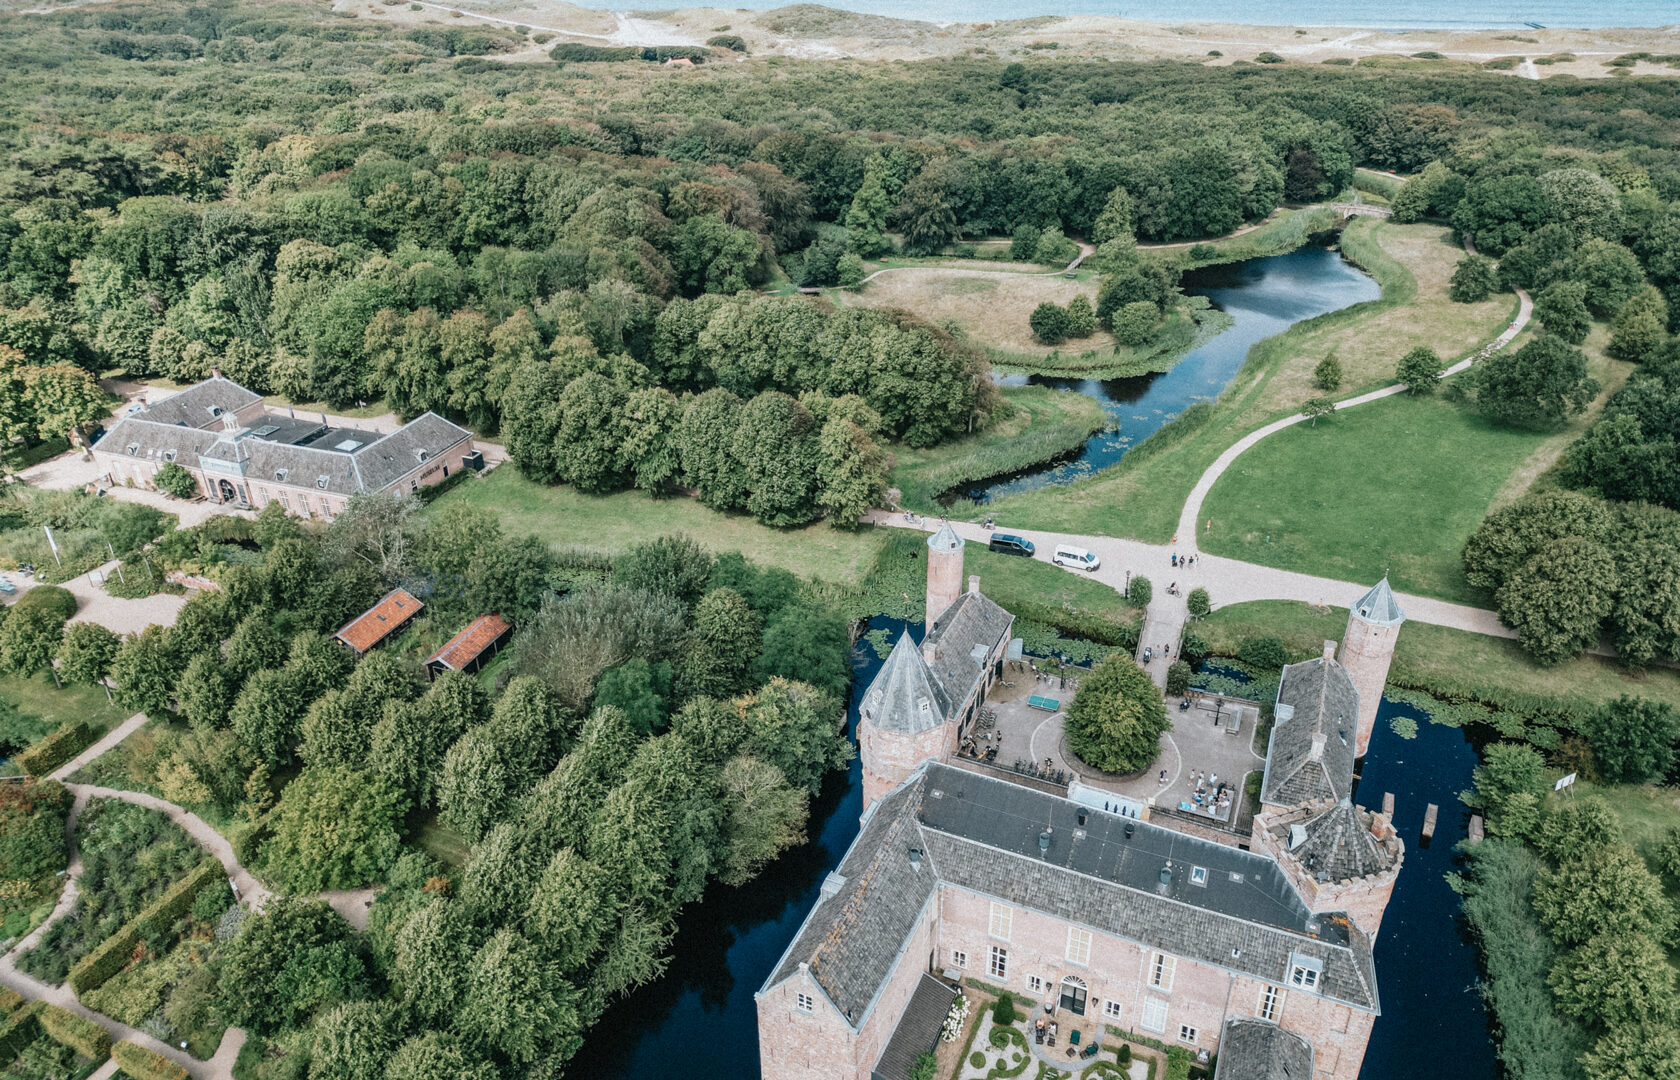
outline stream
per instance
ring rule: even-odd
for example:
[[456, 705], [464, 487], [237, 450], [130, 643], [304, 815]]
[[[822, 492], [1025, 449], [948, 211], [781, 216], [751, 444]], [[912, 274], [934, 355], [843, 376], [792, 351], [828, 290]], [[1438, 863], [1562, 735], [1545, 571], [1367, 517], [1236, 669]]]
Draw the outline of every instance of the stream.
[[[1467, 833], [1468, 813], [1455, 796], [1469, 786], [1477, 755], [1465, 732], [1431, 723], [1410, 706], [1384, 698], [1360, 787], [1363, 803], [1380, 807], [1384, 791], [1396, 795], [1396, 823], [1406, 844], [1405, 863], [1384, 919], [1375, 952], [1382, 1014], [1376, 1021], [1360, 1080], [1413, 1080], [1425, 1061], [1449, 1062], [1455, 1080], [1495, 1080], [1497, 1072], [1486, 1013], [1476, 989], [1476, 953], [1463, 931], [1456, 897], [1443, 878], [1460, 863], [1452, 848]], [[861, 804], [861, 768], [856, 758], [845, 773], [830, 773], [812, 806], [807, 841], [785, 853], [758, 878], [739, 889], [714, 888], [680, 915], [670, 966], [665, 975], [612, 1006], [590, 1034], [566, 1072], [593, 1080], [634, 1080], [678, 1074], [689, 1080], [749, 1080], [759, 1075], [755, 995], [814, 903], [825, 874], [836, 867], [857, 833]], [[872, 648], [860, 640], [854, 654], [854, 687], [862, 691], [882, 665]], [[1429, 847], [1421, 847], [1418, 836], [1427, 802], [1441, 806], [1436, 835]], [[1389, 721], [1396, 716], [1417, 720], [1418, 736], [1408, 741], [1392, 732]], [[869, 623], [896, 638], [905, 622], [878, 616]], [[856, 738], [856, 701], [848, 711], [848, 732]], [[908, 626], [919, 639], [921, 623]]]
[[963, 491], [986, 499], [1076, 481], [1119, 462], [1126, 452], [1195, 402], [1215, 399], [1236, 376], [1253, 345], [1307, 319], [1381, 297], [1377, 282], [1326, 244], [1314, 242], [1287, 254], [1189, 270], [1181, 280], [1184, 293], [1203, 296], [1233, 319], [1230, 327], [1189, 352], [1170, 371], [1109, 380], [1038, 375], [999, 375], [996, 382], [1003, 386], [1048, 386], [1097, 398], [1111, 418], [1111, 430], [1094, 434], [1072, 458], [964, 486]]

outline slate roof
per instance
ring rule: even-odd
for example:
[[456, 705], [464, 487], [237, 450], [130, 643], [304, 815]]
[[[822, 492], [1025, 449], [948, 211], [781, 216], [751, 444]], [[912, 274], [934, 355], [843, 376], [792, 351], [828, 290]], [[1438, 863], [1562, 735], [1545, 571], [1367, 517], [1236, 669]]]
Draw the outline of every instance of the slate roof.
[[343, 627], [334, 637], [352, 648], [359, 654], [367, 651], [398, 630], [417, 614], [423, 606], [422, 602], [403, 589], [398, 588], [385, 595], [378, 603]]
[[940, 552], [953, 552], [961, 550], [965, 545], [961, 537], [951, 528], [950, 524], [946, 522], [941, 525], [940, 529], [929, 537], [927, 545], [930, 550]]
[[[1278, 713], [1269, 744], [1262, 793], [1262, 803], [1289, 806], [1324, 798], [1337, 803], [1351, 794], [1359, 695], [1345, 669], [1336, 660], [1320, 658], [1284, 667], [1277, 697]], [[1317, 759], [1313, 757], [1314, 736], [1323, 736], [1323, 747]], [[1294, 711], [1286, 720], [1281, 714]]]
[[936, 1046], [947, 1014], [958, 993], [955, 989], [924, 972], [891, 1037], [874, 1066], [871, 1080], [908, 1080], [916, 1060], [922, 1054], [932, 1051]]
[[504, 635], [511, 632], [512, 626], [498, 614], [487, 614], [474, 620], [428, 659], [427, 664], [436, 663], [457, 671], [461, 670]]
[[810, 974], [855, 1030], [863, 1023], [879, 989], [884, 984], [936, 885], [937, 874], [924, 858], [918, 867], [911, 864], [907, 851], [921, 846], [915, 813], [921, 795], [920, 776], [873, 804], [862, 830], [840, 863], [838, 889], [824, 892], [764, 987], [768, 988], [795, 974], [801, 961], [809, 964]]
[[934, 679], [917, 646], [907, 631], [902, 634], [864, 695], [860, 708], [861, 715], [880, 730], [914, 734], [938, 726], [949, 715], [951, 701]]
[[231, 413], [261, 400], [260, 395], [224, 378], [212, 377], [184, 389], [142, 410], [139, 415], [153, 422], [199, 428], [219, 423], [221, 413]]
[[1355, 603], [1353, 610], [1366, 622], [1387, 626], [1396, 626], [1404, 622], [1405, 616], [1398, 604], [1385, 576], [1381, 581]]
[[1310, 1044], [1299, 1035], [1282, 1030], [1276, 1024], [1253, 1018], [1235, 1017], [1225, 1022], [1219, 1042], [1218, 1065], [1213, 1080], [1312, 1080], [1313, 1056]]
[[471, 431], [428, 412], [357, 451], [353, 455], [365, 491], [380, 491], [420, 465], [422, 450], [431, 458], [442, 454], [470, 437]]
[[966, 590], [944, 611], [927, 631], [926, 640], [934, 645], [935, 653], [930, 668], [948, 703], [947, 708], [961, 707], [985, 672], [974, 656], [975, 646], [984, 646], [988, 655], [1006, 637], [1013, 622], [1013, 616], [981, 593]]
[[[164, 452], [174, 450], [181, 464], [194, 464], [193, 457], [214, 443], [217, 437], [216, 433], [153, 420], [140, 413], [121, 418], [95, 446], [101, 452], [154, 460], [166, 460]], [[136, 445], [136, 453], [128, 455], [127, 447]]]
[[[1274, 816], [1268, 829], [1294, 859], [1319, 881], [1343, 881], [1382, 873], [1398, 866], [1403, 859], [1403, 846], [1398, 836], [1381, 824], [1375, 815], [1344, 800], [1338, 804], [1322, 801], [1297, 807]], [[1305, 837], [1297, 846], [1290, 847], [1291, 827], [1299, 825]], [[1381, 838], [1373, 834], [1373, 826], [1381, 828], [1385, 835]]]
[[[891, 970], [936, 880], [1002, 901], [1029, 908], [1172, 954], [1284, 985], [1296, 956], [1312, 957], [1322, 963], [1321, 994], [1371, 1012], [1380, 1011], [1369, 941], [1343, 914], [1312, 914], [1274, 859], [1083, 806], [1065, 798], [930, 761], [915, 777], [879, 802], [840, 866], [847, 885], [816, 904], [766, 988], [794, 974], [801, 960], [856, 1027]], [[920, 871], [911, 867], [906, 853], [914, 846], [924, 851]], [[1050, 851], [1040, 854], [1039, 835], [1049, 828]], [[1170, 881], [1161, 882], [1161, 872], [1171, 863]], [[1192, 871], [1207, 870], [1198, 885]]]

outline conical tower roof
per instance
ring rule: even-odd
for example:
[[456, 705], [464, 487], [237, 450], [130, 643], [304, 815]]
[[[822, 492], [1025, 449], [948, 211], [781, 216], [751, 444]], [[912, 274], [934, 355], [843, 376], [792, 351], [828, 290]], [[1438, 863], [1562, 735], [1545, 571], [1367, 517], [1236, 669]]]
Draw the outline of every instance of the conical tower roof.
[[1288, 847], [1288, 855], [1295, 860], [1311, 875], [1321, 881], [1356, 879], [1386, 871], [1400, 861], [1402, 849], [1398, 840], [1386, 829], [1381, 837], [1373, 833], [1374, 815], [1344, 799], [1332, 806], [1321, 802], [1308, 809], [1306, 820], [1280, 822], [1279, 828]]
[[960, 551], [964, 546], [964, 541], [951, 527], [948, 522], [941, 525], [941, 528], [928, 539], [927, 544], [931, 551], [940, 552], [953, 552]]
[[863, 718], [879, 730], [915, 734], [936, 727], [945, 720], [948, 705], [919, 649], [906, 631], [901, 636], [864, 695], [861, 711]]
[[1383, 626], [1397, 626], [1405, 621], [1405, 616], [1396, 600], [1386, 576], [1354, 604], [1353, 613], [1366, 622]]

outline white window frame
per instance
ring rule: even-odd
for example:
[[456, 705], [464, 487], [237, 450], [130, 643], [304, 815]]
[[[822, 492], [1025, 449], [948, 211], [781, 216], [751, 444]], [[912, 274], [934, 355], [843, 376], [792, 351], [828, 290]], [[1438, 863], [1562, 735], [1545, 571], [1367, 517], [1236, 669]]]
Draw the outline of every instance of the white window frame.
[[1321, 980], [1323, 964], [1318, 959], [1297, 954], [1291, 958], [1291, 969], [1290, 986], [1311, 992], [1317, 992]]
[[1190, 877], [1191, 884], [1196, 886], [1206, 888], [1208, 879], [1208, 872], [1207, 868], [1193, 865]]
[[796, 993], [796, 1008], [800, 1011], [809, 1014], [814, 1012], [814, 997], [803, 992]]
[[1148, 983], [1153, 988], [1165, 993], [1170, 993], [1173, 985], [1176, 963], [1175, 957], [1157, 951], [1151, 959]]
[[1111, 999], [1103, 1001], [1103, 1014], [1106, 1019], [1119, 1020], [1122, 1015], [1122, 1007], [1120, 1002], [1116, 1000]]
[[1163, 1035], [1167, 1029], [1168, 1003], [1165, 999], [1152, 996], [1145, 996], [1140, 1015], [1140, 1025], [1144, 1030]]
[[1001, 981], [1007, 979], [1008, 963], [1008, 950], [998, 945], [991, 945], [989, 955], [988, 972], [991, 977]]
[[1012, 929], [1012, 909], [1008, 906], [993, 901], [990, 906], [989, 936], [1004, 941], [1009, 941]]
[[1283, 987], [1265, 983], [1261, 988], [1257, 1010], [1257, 1016], [1261, 1019], [1276, 1023], [1280, 1015], [1285, 994]]
[[1199, 1033], [1196, 1028], [1186, 1024], [1179, 1025], [1178, 1041], [1192, 1046], [1196, 1045]]
[[1092, 934], [1088, 931], [1069, 926], [1065, 956], [1068, 962], [1081, 966], [1089, 966], [1092, 942]]
[[1043, 993], [1045, 985], [1044, 981], [1040, 976], [1034, 975], [1027, 975], [1025, 980], [1028, 991], [1032, 993]]
[[967, 953], [963, 950], [953, 949], [951, 953], [951, 960], [952, 966], [958, 969], [966, 970], [968, 963]]

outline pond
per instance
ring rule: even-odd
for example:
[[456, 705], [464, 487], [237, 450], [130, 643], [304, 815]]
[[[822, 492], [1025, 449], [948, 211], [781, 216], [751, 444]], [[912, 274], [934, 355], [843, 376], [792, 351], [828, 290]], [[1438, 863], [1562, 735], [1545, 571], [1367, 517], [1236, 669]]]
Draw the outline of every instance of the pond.
[[994, 497], [1077, 480], [1119, 462], [1126, 452], [1193, 403], [1216, 398], [1239, 372], [1252, 345], [1301, 321], [1381, 296], [1377, 282], [1324, 243], [1313, 243], [1287, 254], [1189, 270], [1182, 277], [1184, 293], [1204, 296], [1233, 319], [1230, 327], [1185, 355], [1170, 371], [1109, 380], [1027, 375], [1000, 375], [997, 380], [1002, 386], [1048, 386], [1092, 396], [1102, 403], [1115, 429], [1094, 434], [1074, 458], [969, 486], [965, 490]]
[[[861, 768], [855, 758], [847, 772], [831, 774], [811, 809], [807, 842], [783, 855], [762, 876], [740, 889], [714, 888], [681, 915], [670, 966], [664, 976], [611, 1007], [567, 1069], [569, 1075], [611, 1080], [680, 1075], [687, 1080], [748, 1080], [759, 1075], [755, 994], [792, 939], [829, 871], [835, 868], [857, 833], [861, 804]], [[1410, 706], [1384, 698], [1361, 787], [1364, 802], [1380, 806], [1383, 791], [1396, 794], [1396, 817], [1407, 847], [1404, 868], [1387, 910], [1375, 952], [1383, 1013], [1375, 1027], [1360, 1080], [1412, 1080], [1423, 1060], [1450, 1061], [1457, 1080], [1495, 1080], [1496, 1068], [1485, 1012], [1476, 989], [1476, 955], [1461, 929], [1456, 898], [1442, 877], [1458, 865], [1453, 846], [1466, 835], [1468, 816], [1455, 794], [1469, 786], [1476, 755], [1464, 731], [1431, 724]], [[855, 686], [867, 686], [882, 662], [861, 640], [854, 656]], [[1421, 849], [1417, 836], [1427, 802], [1442, 807], [1432, 846]], [[1420, 728], [1416, 740], [1401, 739], [1388, 726], [1394, 716], [1413, 717]], [[880, 616], [869, 623], [895, 637], [907, 624]], [[848, 730], [855, 738], [856, 704], [848, 713]], [[908, 627], [919, 637], [920, 623]]]

